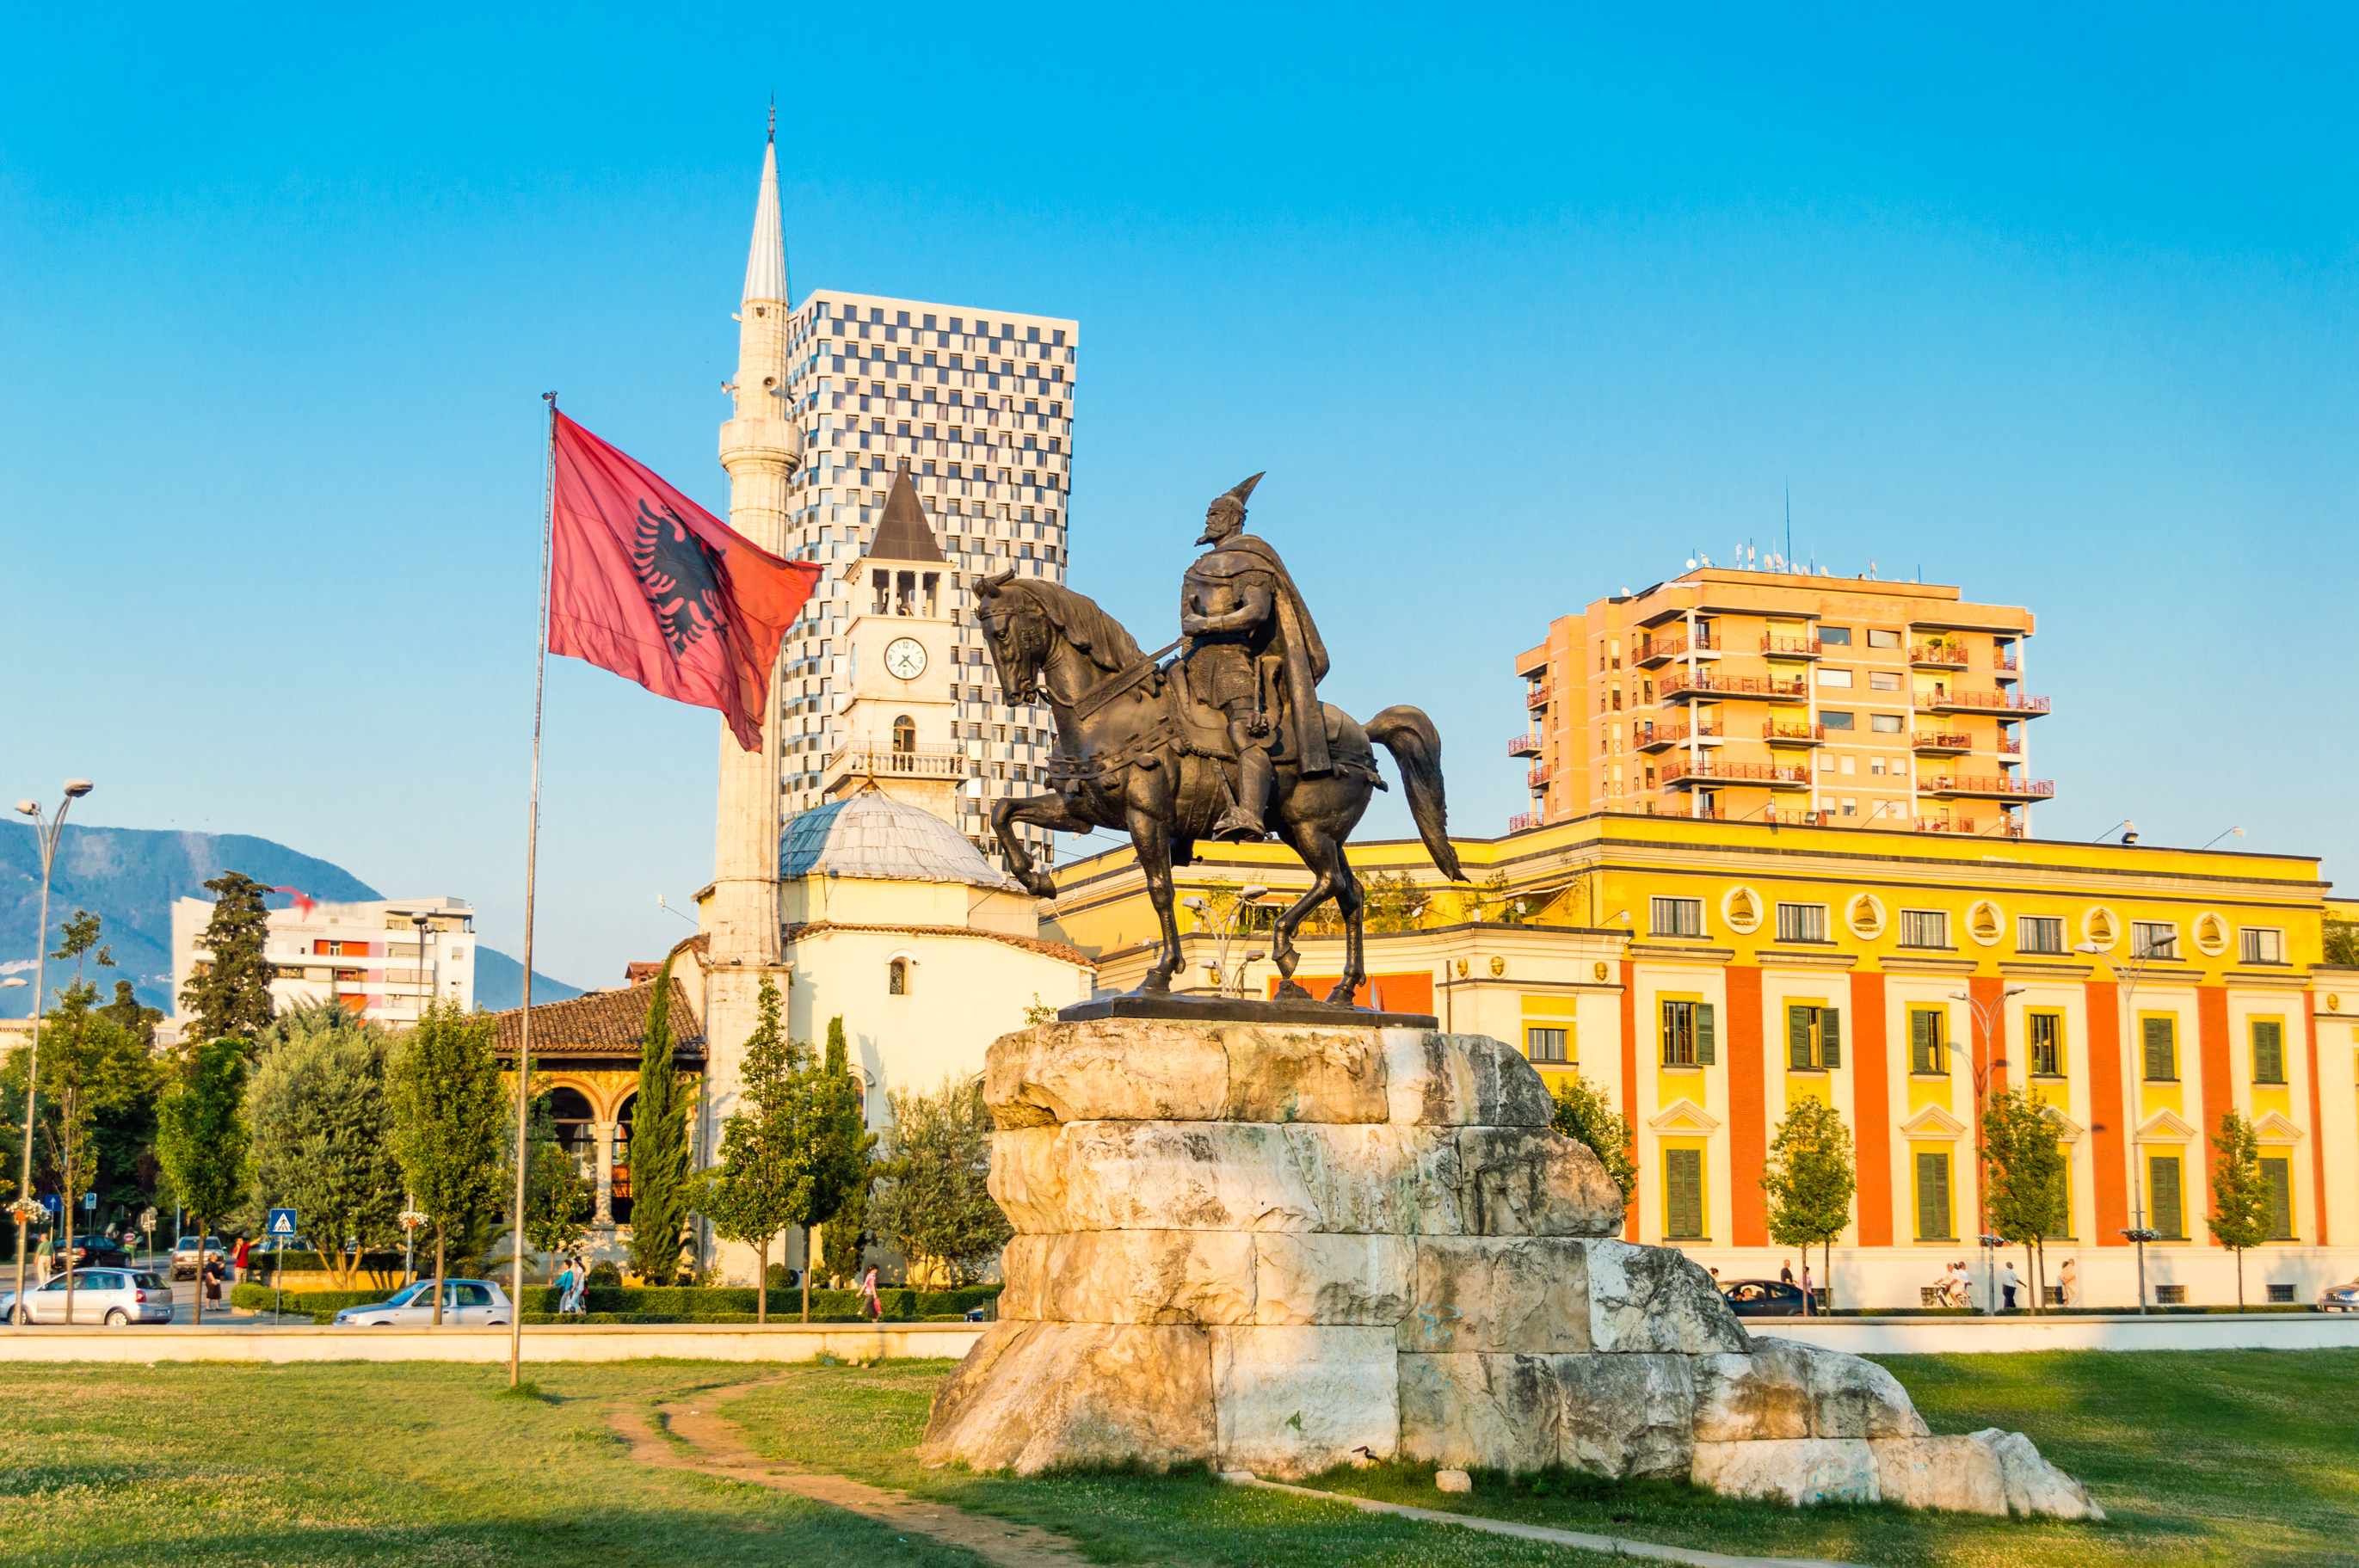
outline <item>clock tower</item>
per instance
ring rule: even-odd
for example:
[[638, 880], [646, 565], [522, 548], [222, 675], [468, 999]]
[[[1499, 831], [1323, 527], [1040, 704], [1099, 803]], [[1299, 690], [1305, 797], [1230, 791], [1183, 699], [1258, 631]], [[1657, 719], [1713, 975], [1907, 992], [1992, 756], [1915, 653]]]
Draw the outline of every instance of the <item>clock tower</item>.
[[897, 473], [874, 539], [846, 572], [853, 612], [846, 632], [845, 702], [839, 719], [846, 739], [829, 770], [824, 791], [832, 799], [869, 786], [955, 823], [967, 761], [954, 732], [952, 675], [959, 655], [951, 568], [928, 523], [908, 472]]

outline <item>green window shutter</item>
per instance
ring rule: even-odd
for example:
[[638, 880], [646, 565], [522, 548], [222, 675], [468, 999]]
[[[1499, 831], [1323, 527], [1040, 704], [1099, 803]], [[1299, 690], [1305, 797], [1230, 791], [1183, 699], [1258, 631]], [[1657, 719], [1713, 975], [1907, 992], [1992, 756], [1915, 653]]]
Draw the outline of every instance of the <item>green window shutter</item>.
[[1831, 1069], [1842, 1066], [1840, 1011], [1833, 1008], [1819, 1009], [1822, 1065]]
[[1920, 1152], [1917, 1157], [1918, 1180], [1919, 1235], [1921, 1239], [1949, 1238], [1951, 1235], [1949, 1183], [1949, 1156], [1942, 1153]]
[[1934, 1072], [1931, 1022], [1933, 1014], [1920, 1010], [1913, 1010], [1910, 1013], [1911, 1050], [1911, 1072], [1928, 1074]]
[[2149, 1159], [2151, 1212], [2148, 1221], [2149, 1227], [2164, 1237], [2175, 1239], [2184, 1238], [2183, 1212], [2180, 1186], [2180, 1162], [2178, 1157], [2154, 1156]]
[[1699, 1239], [1704, 1235], [1703, 1223], [1701, 1151], [1689, 1149], [1672, 1149], [1665, 1152], [1666, 1234], [1669, 1238]]
[[1712, 1004], [1694, 1003], [1696, 1063], [1707, 1066], [1715, 1065], [1714, 1011]]
[[2259, 1162], [2269, 1196], [2269, 1225], [2267, 1239], [2288, 1242], [2295, 1238], [2293, 1220], [2290, 1162], [2284, 1158], [2262, 1158]]
[[1811, 1067], [1810, 1043], [1810, 1009], [1802, 1006], [1788, 1006], [1788, 1033], [1789, 1068], [1799, 1070]]
[[2252, 1025], [2253, 1045], [2253, 1071], [2255, 1082], [2278, 1084], [2286, 1082], [2281, 1024], [2274, 1021], [2256, 1021]]
[[2177, 1077], [2175, 1060], [2174, 1020], [2167, 1018], [2152, 1018], [2144, 1021], [2145, 1078], [2151, 1081], [2175, 1081]]

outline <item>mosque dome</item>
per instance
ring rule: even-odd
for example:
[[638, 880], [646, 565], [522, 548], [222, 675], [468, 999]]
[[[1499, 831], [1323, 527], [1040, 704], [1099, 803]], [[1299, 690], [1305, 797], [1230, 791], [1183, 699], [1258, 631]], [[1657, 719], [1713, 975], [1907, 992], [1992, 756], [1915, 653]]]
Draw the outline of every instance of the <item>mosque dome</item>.
[[792, 816], [781, 837], [780, 874], [784, 880], [820, 876], [889, 881], [964, 883], [998, 892], [1023, 892], [1021, 885], [992, 866], [950, 823], [925, 810], [871, 788]]

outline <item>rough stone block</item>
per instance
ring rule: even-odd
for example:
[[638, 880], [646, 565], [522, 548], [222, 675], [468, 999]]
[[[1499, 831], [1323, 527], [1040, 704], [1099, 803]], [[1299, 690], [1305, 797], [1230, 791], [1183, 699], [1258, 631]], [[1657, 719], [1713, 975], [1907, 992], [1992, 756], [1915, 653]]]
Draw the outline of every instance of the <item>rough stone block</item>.
[[1608, 1237], [1621, 1230], [1625, 1211], [1620, 1191], [1592, 1150], [1546, 1127], [1464, 1127], [1458, 1135], [1460, 1224], [1466, 1234]]
[[1732, 1497], [1781, 1499], [1797, 1507], [1839, 1502], [1865, 1503], [1878, 1500], [1875, 1461], [1868, 1443], [1863, 1440], [1796, 1438], [1756, 1441], [1701, 1441], [1696, 1444], [1690, 1479], [1698, 1486]]
[[1675, 1250], [1603, 1239], [1588, 1243], [1589, 1289], [1593, 1343], [1598, 1350], [1618, 1352], [1685, 1352], [1741, 1351], [1749, 1347], [1746, 1335], [1704, 1269]]
[[1335, 1031], [1288, 1030], [1263, 1026], [1224, 1025], [1218, 1033], [1226, 1052], [1228, 1082], [1222, 1115], [1232, 1120], [1289, 1123], [1382, 1123], [1389, 1119], [1386, 1059], [1373, 1031]]
[[1059, 1130], [1052, 1163], [1062, 1179], [1066, 1228], [1093, 1230], [1174, 1228], [1235, 1231], [1268, 1228], [1307, 1231], [1321, 1228], [1320, 1205], [1292, 1153], [1291, 1134], [1332, 1130], [1287, 1128], [1257, 1123], [1129, 1121], [1069, 1122]]
[[1693, 1452], [1694, 1398], [1689, 1357], [1674, 1354], [1582, 1354], [1542, 1357], [1553, 1369], [1560, 1390], [1559, 1463], [1609, 1477], [1683, 1477], [1690, 1472]]
[[978, 1470], [1010, 1469], [1027, 1476], [1060, 1465], [1136, 1461], [1153, 1469], [1201, 1458], [1212, 1451], [1215, 1436], [1210, 1330], [1194, 1327], [1003, 1322], [991, 1326], [935, 1397], [919, 1458], [929, 1466], [961, 1460]]
[[1254, 1237], [1245, 1232], [1128, 1230], [1016, 1236], [1002, 1259], [1006, 1288], [999, 1301], [1002, 1318], [1114, 1324], [1234, 1324], [1253, 1321], [1256, 1271]]
[[1282, 1476], [1300, 1476], [1350, 1462], [1358, 1449], [1388, 1458], [1397, 1446], [1400, 1425], [1397, 1378], [1391, 1360], [1390, 1328], [1293, 1325], [1211, 1329], [1212, 1378], [1220, 1466]]
[[1409, 1030], [1381, 1031], [1391, 1121], [1400, 1124], [1436, 1126], [1548, 1126], [1554, 1109], [1543, 1079], [1515, 1048], [1485, 1036]]
[[1408, 1238], [1385, 1235], [1261, 1233], [1241, 1238], [1251, 1246], [1252, 1264], [1248, 1278], [1253, 1300], [1251, 1321], [1262, 1325], [1325, 1325], [1391, 1327], [1400, 1322], [1408, 1308], [1416, 1242]]
[[1727, 1445], [1801, 1440], [1812, 1436], [1807, 1348], [1787, 1340], [1755, 1338], [1752, 1352], [1702, 1354], [1692, 1357], [1696, 1397], [1695, 1433], [1700, 1454], [1704, 1444]]
[[1049, 1125], [994, 1132], [987, 1189], [1017, 1232], [1048, 1233], [1070, 1229], [1061, 1172], [1057, 1157], [1058, 1126]]
[[2002, 1489], [2007, 1508], [2020, 1516], [2103, 1520], [2106, 1516], [2080, 1483], [2044, 1459], [2027, 1436], [1994, 1428], [1972, 1433], [1973, 1440], [1991, 1449], [1998, 1461]]
[[1578, 1352], [1592, 1348], [1584, 1243], [1569, 1238], [1427, 1238], [1417, 1243], [1416, 1281], [1411, 1306], [1399, 1322], [1397, 1345], [1406, 1351]]
[[1415, 1127], [1299, 1125], [1284, 1128], [1294, 1179], [1300, 1184], [1316, 1216], [1314, 1224], [1301, 1227], [1272, 1225], [1265, 1228], [1311, 1228], [1333, 1232], [1403, 1235], [1455, 1234], [1461, 1229], [1454, 1191], [1459, 1176], [1457, 1139], [1447, 1131]]
[[1904, 1388], [1886, 1368], [1856, 1356], [1817, 1346], [1797, 1346], [1805, 1357], [1810, 1401], [1812, 1435], [1823, 1438], [1899, 1438], [1929, 1435], [1930, 1431]]
[[1000, 1036], [987, 1050], [984, 1098], [1001, 1129], [1099, 1119], [1204, 1121], [1221, 1119], [1229, 1087], [1229, 1055], [1217, 1032], [1197, 1025], [1155, 1020], [1125, 1020], [1115, 1023], [1049, 1023]]
[[1561, 1396], [1548, 1357], [1479, 1353], [1402, 1354], [1398, 1357], [1400, 1447], [1404, 1458], [1442, 1465], [1525, 1473], [1557, 1463]]
[[1871, 1440], [1881, 1498], [1914, 1508], [2005, 1516], [2008, 1509], [1998, 1454], [1991, 1446], [1968, 1436], [1927, 1436]]

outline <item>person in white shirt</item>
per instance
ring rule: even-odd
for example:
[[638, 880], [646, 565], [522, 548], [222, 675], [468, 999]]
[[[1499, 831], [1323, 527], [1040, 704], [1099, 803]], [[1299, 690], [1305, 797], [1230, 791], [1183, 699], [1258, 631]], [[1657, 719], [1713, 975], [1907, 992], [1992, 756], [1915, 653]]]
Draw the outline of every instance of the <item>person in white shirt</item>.
[[2017, 1294], [2021, 1283], [2010, 1260], [2003, 1263], [1999, 1276], [1999, 1283], [2003, 1298], [2003, 1310], [2008, 1312], [2017, 1311]]

